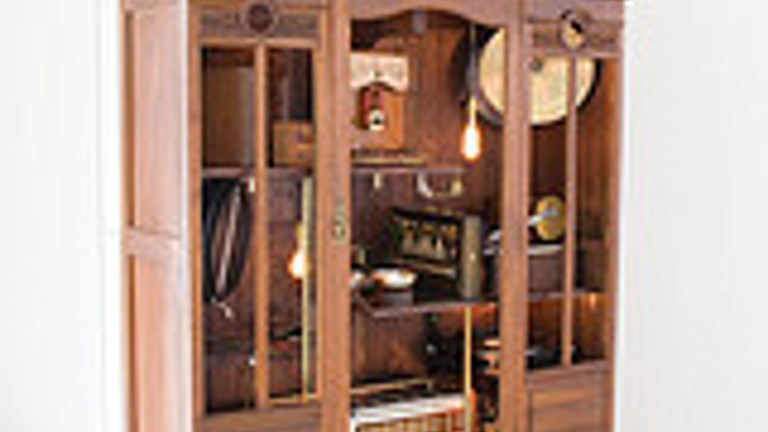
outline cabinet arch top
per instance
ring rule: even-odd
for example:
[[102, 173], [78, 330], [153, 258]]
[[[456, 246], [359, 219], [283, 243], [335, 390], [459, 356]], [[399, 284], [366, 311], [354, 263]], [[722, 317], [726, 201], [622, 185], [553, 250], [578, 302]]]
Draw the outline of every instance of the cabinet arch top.
[[481, 8], [472, 2], [465, 0], [350, 0], [350, 12], [352, 19], [368, 20], [385, 18], [416, 10], [428, 10], [444, 12], [457, 15], [480, 24], [495, 26], [504, 26], [514, 19], [513, 15], [518, 9], [520, 2], [512, 0], [485, 0]]

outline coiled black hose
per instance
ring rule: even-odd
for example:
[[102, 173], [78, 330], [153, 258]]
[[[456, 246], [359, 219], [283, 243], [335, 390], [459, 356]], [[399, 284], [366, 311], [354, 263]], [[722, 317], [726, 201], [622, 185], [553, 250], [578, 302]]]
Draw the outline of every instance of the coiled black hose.
[[[212, 178], [203, 180], [203, 293], [205, 302], [213, 304], [221, 303], [237, 289], [249, 253], [252, 218], [251, 202], [247, 186], [239, 179]], [[222, 233], [226, 238], [229, 234], [229, 240], [225, 240], [219, 254], [214, 248]]]

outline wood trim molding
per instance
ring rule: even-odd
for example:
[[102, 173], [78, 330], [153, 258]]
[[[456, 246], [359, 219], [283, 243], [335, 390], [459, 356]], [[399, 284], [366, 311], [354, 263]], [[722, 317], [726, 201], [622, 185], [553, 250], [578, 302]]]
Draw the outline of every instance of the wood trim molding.
[[195, 429], [199, 432], [251, 432], [256, 430], [262, 432], [285, 432], [302, 431], [306, 429], [316, 429], [320, 415], [320, 407], [316, 404], [309, 405], [250, 411], [216, 415], [197, 421]]
[[180, 6], [186, 3], [182, 0], [123, 0], [123, 10], [127, 12], [141, 10], [151, 9], [163, 6]]
[[508, 22], [510, 3], [518, 3], [502, 0], [485, 0], [482, 7], [465, 0], [391, 0], [387, 1], [377, 0], [353, 0], [350, 6], [352, 19], [372, 19], [393, 16], [403, 12], [421, 9], [437, 10], [456, 14], [486, 25], [504, 25]]
[[529, 202], [531, 149], [528, 122], [528, 76], [527, 61], [530, 42], [529, 28], [522, 19], [526, 8], [523, 2], [514, 2], [507, 6], [506, 41], [507, 52], [505, 58], [507, 74], [506, 101], [523, 101], [523, 103], [507, 103], [504, 114], [501, 203], [501, 227], [502, 231], [499, 290], [501, 341], [500, 357], [501, 369], [508, 372], [501, 375], [499, 389], [499, 432], [523, 432], [528, 430], [528, 413], [525, 382], [527, 373], [526, 354], [528, 335], [528, 232], [527, 225]]
[[155, 261], [167, 262], [178, 258], [182, 249], [181, 242], [179, 238], [168, 235], [148, 232], [137, 228], [126, 228], [123, 240], [123, 249], [126, 256], [152, 260]]

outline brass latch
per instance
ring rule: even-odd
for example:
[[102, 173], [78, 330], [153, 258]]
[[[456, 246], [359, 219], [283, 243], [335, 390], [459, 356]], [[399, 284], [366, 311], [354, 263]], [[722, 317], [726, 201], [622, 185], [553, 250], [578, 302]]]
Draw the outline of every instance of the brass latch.
[[333, 219], [332, 228], [332, 235], [334, 240], [338, 242], [345, 242], [349, 234], [349, 224], [347, 214], [346, 207], [344, 203], [340, 203], [336, 206]]

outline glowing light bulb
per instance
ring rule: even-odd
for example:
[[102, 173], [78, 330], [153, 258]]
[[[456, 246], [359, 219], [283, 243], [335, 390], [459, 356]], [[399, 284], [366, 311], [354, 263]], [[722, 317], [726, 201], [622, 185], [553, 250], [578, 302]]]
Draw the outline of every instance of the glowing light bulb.
[[463, 131], [462, 150], [462, 154], [465, 159], [469, 161], [474, 161], [478, 159], [482, 152], [482, 137], [480, 129], [477, 123], [477, 102], [474, 96], [469, 99], [469, 110], [468, 122]]
[[303, 279], [304, 275], [306, 274], [307, 268], [306, 258], [302, 247], [303, 229], [302, 225], [300, 223], [296, 229], [296, 237], [298, 245], [296, 250], [293, 254], [288, 264], [288, 270], [290, 274], [294, 279], [299, 280]]
[[289, 272], [292, 277], [298, 280], [302, 279], [306, 271], [306, 261], [303, 253], [298, 249], [293, 255], [289, 263]]

